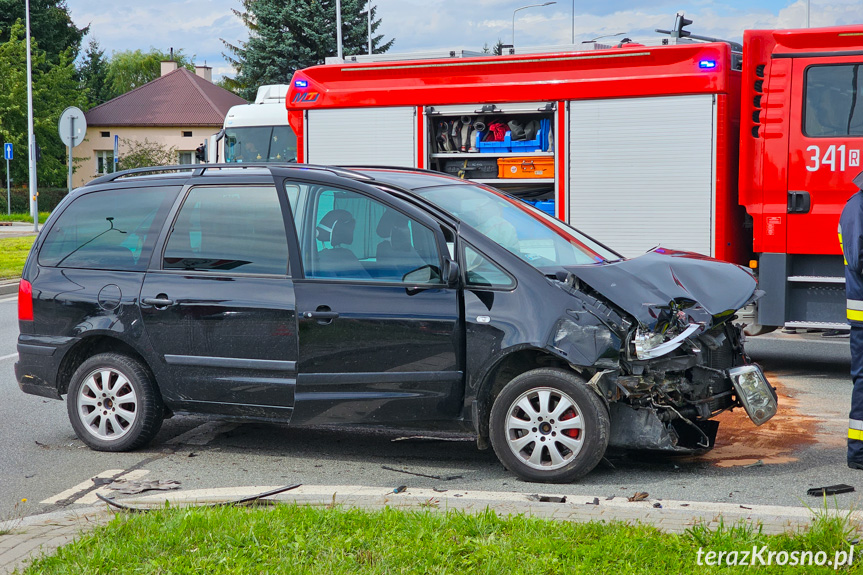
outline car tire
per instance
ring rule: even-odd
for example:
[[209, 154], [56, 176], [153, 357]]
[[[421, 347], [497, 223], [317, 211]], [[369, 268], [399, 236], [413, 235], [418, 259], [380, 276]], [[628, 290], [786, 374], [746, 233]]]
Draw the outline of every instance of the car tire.
[[102, 353], [87, 359], [75, 372], [70, 382], [67, 399], [67, 408], [71, 423], [77, 435], [83, 442], [94, 450], [117, 452], [134, 450], [150, 442], [160, 430], [164, 412], [162, 401], [152, 376], [147, 368], [139, 361], [128, 356], [116, 353]]
[[504, 466], [524, 480], [534, 482], [561, 483], [572, 482], [593, 470], [605, 453], [609, 440], [610, 421], [607, 409], [600, 397], [587, 386], [584, 379], [572, 372], [561, 369], [542, 368], [530, 371], [516, 377], [505, 386], [493, 403], [490, 419], [490, 439], [495, 453]]

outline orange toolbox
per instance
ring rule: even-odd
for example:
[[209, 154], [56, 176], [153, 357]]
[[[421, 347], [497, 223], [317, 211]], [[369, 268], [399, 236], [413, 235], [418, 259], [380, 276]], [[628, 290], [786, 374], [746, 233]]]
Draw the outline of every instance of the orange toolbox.
[[498, 158], [498, 179], [505, 179], [515, 178], [519, 179], [540, 178], [554, 178], [554, 157], [514, 157]]

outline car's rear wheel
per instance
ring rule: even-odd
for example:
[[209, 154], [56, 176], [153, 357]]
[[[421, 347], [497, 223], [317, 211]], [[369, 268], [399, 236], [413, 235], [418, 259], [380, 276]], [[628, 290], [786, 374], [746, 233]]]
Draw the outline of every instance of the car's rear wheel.
[[570, 482], [587, 474], [599, 463], [607, 448], [610, 425], [607, 409], [601, 400], [577, 374], [560, 369], [536, 369], [520, 375], [507, 384], [495, 400], [492, 408], [490, 422], [490, 439], [495, 452], [505, 466], [524, 480], [536, 482]]
[[115, 353], [104, 353], [89, 358], [75, 371], [69, 386], [67, 401], [67, 408], [72, 426], [80, 439], [91, 448], [101, 451], [128, 451], [143, 446], [153, 439], [160, 429], [163, 418], [163, 404], [152, 377], [147, 369], [138, 361], [128, 356]]

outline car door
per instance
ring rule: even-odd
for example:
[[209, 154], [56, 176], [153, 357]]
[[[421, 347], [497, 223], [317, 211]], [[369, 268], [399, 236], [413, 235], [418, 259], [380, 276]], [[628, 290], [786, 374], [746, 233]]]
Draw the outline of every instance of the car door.
[[296, 312], [292, 279], [289, 274], [287, 231], [291, 225], [287, 201], [272, 183], [252, 185], [218, 183], [194, 185], [185, 190], [183, 200], [172, 219], [168, 232], [163, 234], [161, 253], [153, 258], [141, 291], [141, 315], [151, 343], [171, 377], [164, 392], [180, 406], [191, 410], [268, 418], [289, 418], [293, 407], [297, 353]]
[[390, 423], [452, 419], [461, 416], [464, 390], [463, 326], [459, 288], [444, 281], [440, 270], [449, 265], [445, 236], [440, 224], [414, 207], [367, 186], [360, 190], [322, 183], [305, 183], [286, 176], [281, 182], [294, 210], [304, 274], [294, 282], [299, 320], [299, 357], [294, 421], [313, 423]]

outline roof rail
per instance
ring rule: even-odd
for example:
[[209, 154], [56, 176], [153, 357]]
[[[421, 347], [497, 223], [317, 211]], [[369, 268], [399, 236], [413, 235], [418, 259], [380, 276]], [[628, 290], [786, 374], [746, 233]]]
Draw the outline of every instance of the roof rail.
[[204, 175], [208, 170], [214, 170], [229, 169], [233, 170], [244, 169], [267, 169], [275, 167], [281, 167], [327, 171], [345, 177], [357, 180], [374, 180], [371, 177], [345, 168], [334, 166], [307, 164], [299, 164], [291, 162], [280, 163], [266, 162], [244, 162], [240, 163], [194, 164], [144, 167], [125, 170], [102, 176], [84, 184], [86, 186], [112, 182], [122, 178], [133, 177], [150, 174], [191, 172], [190, 176], [197, 177]]

